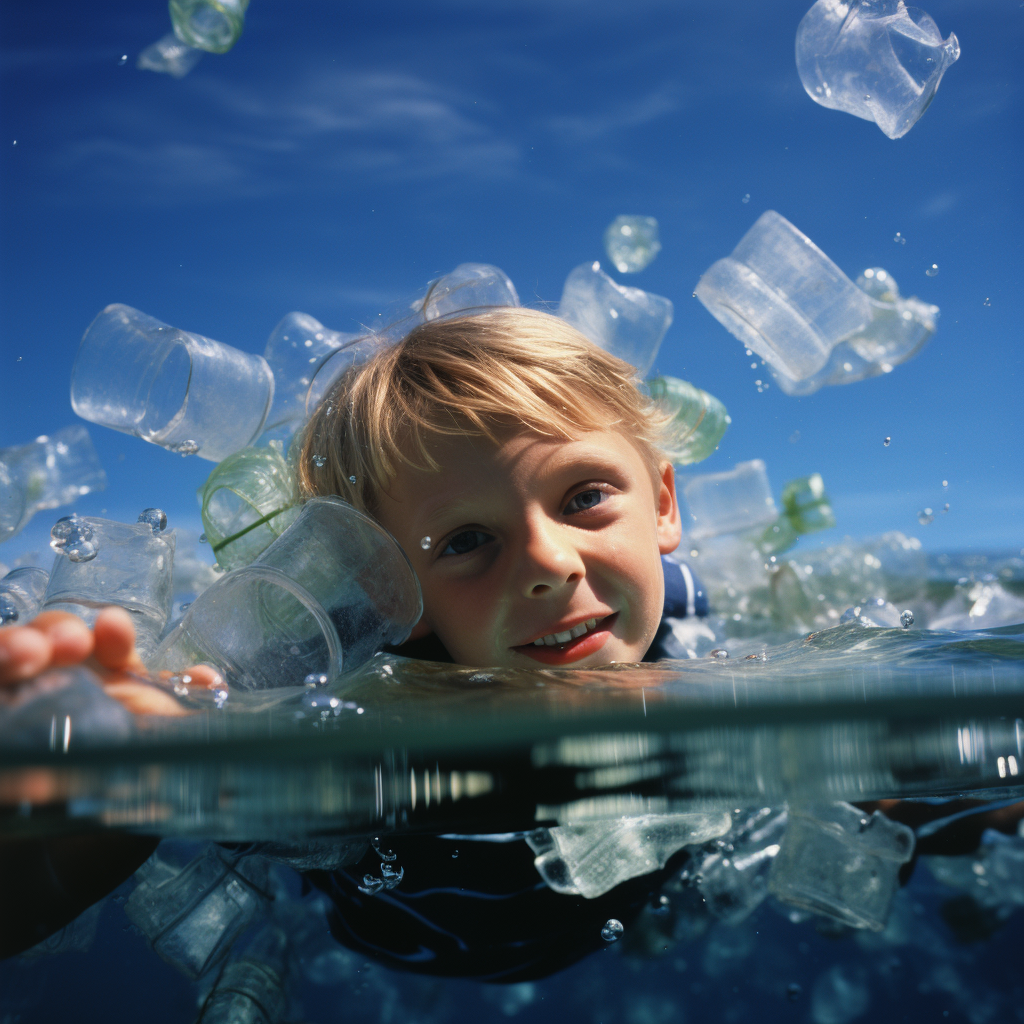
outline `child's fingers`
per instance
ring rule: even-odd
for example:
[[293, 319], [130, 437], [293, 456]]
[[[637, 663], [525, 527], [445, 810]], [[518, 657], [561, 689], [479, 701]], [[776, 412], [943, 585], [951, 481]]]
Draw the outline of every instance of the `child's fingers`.
[[135, 631], [130, 615], [122, 608], [114, 606], [103, 609], [98, 615], [93, 628], [94, 644], [93, 656], [102, 667], [114, 671], [146, 671], [135, 649]]
[[103, 683], [107, 695], [117, 700], [130, 711], [137, 714], [172, 716], [182, 716], [189, 713], [171, 695], [153, 686], [128, 680]]
[[53, 643], [47, 635], [39, 631], [23, 626], [8, 626], [0, 630], [0, 685], [17, 683], [36, 675], [49, 665], [53, 652]]
[[43, 634], [52, 644], [50, 666], [59, 667], [78, 663], [86, 659], [93, 651], [93, 633], [83, 620], [68, 612], [58, 611], [44, 611], [29, 623], [27, 628]]

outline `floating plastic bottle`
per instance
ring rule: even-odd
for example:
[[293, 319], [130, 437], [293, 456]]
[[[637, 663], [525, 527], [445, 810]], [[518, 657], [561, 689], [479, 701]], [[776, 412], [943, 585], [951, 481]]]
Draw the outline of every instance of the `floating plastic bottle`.
[[467, 263], [459, 265], [450, 273], [430, 283], [422, 300], [413, 306], [421, 312], [425, 322], [466, 310], [502, 307], [518, 307], [520, 303], [517, 291], [508, 276], [496, 266], [476, 263]]
[[176, 329], [124, 304], [106, 306], [85, 331], [72, 372], [71, 399], [75, 411], [85, 419], [139, 437], [181, 454], [193, 454], [217, 462], [253, 442], [262, 430], [274, 396], [274, 376], [263, 358], [195, 334]]
[[641, 376], [645, 376], [653, 365], [660, 345], [673, 319], [673, 303], [668, 299], [636, 288], [619, 285], [601, 270], [599, 262], [578, 266], [567, 277], [556, 315], [575, 327], [595, 344], [635, 367]]
[[39, 567], [27, 566], [13, 569], [0, 579], [0, 626], [12, 624], [26, 624], [35, 616], [40, 609], [49, 577], [48, 571]]
[[536, 855], [534, 863], [543, 880], [556, 892], [596, 898], [627, 879], [652, 872], [664, 866], [670, 856], [685, 845], [703, 843], [727, 832], [733, 823], [729, 812], [711, 812], [652, 814], [560, 826], [531, 833], [526, 839]]
[[80, 425], [73, 425], [24, 445], [0, 449], [0, 543], [19, 533], [36, 512], [72, 503], [84, 494], [105, 489], [107, 480], [86, 429]]
[[690, 514], [689, 521], [683, 520], [690, 538], [700, 540], [724, 534], [745, 532], [775, 521], [779, 515], [772, 496], [764, 462], [760, 459], [736, 464], [732, 471], [691, 476], [682, 480], [681, 492]]
[[244, 449], [229, 456], [215, 468], [200, 491], [201, 515], [206, 537], [219, 564], [226, 569], [234, 569], [249, 564], [271, 544], [298, 516], [298, 497], [293, 473], [285, 459], [272, 447]]
[[284, 1016], [286, 1008], [285, 984], [287, 969], [288, 937], [279, 926], [272, 924], [263, 928], [239, 955], [229, 960], [203, 1005], [196, 1024], [277, 1024]]
[[170, 15], [176, 36], [188, 46], [218, 54], [226, 53], [233, 47], [243, 31], [245, 13], [250, 0], [169, 0]]
[[[136, 634], [136, 647], [144, 661], [153, 652], [170, 614], [175, 538], [174, 531], [155, 533], [148, 522], [127, 524], [93, 517], [76, 517], [78, 526], [71, 524], [51, 571], [43, 604], [43, 610], [64, 610], [79, 616], [91, 626], [102, 608], [111, 605], [123, 606], [132, 618]], [[91, 558], [69, 557], [75, 543], [88, 545], [92, 550]], [[87, 538], [82, 530], [90, 531]]]
[[675, 421], [671, 455], [675, 464], [684, 465], [699, 462], [714, 452], [732, 420], [724, 405], [715, 397], [688, 382], [672, 377], [665, 376], [647, 382], [651, 397], [660, 405], [673, 411]]
[[711, 314], [748, 348], [754, 351], [773, 371], [795, 381], [807, 380], [825, 367], [836, 343], [864, 328], [873, 317], [870, 300], [812, 241], [778, 213], [770, 210], [762, 214], [729, 256], [714, 263], [701, 277], [694, 292]]
[[605, 231], [604, 238], [605, 249], [610, 260], [620, 273], [635, 273], [643, 270], [653, 261], [662, 248], [658, 235], [658, 222], [654, 217], [621, 215], [615, 218]]
[[161, 861], [160, 850], [139, 872], [140, 882], [124, 906], [128, 917], [147, 937], [155, 950], [163, 959], [193, 978], [201, 977], [227, 955], [234, 941], [266, 903], [267, 863], [259, 856], [235, 857], [223, 848], [210, 844], [183, 868]]
[[354, 670], [385, 645], [403, 643], [423, 612], [418, 580], [407, 558], [393, 537], [374, 521], [335, 496], [307, 500], [295, 520], [252, 564], [230, 572], [201, 594], [159, 646], [151, 667], [180, 672], [199, 662], [212, 663], [231, 685], [250, 690], [300, 684], [312, 672], [334, 679], [342, 669]]
[[175, 78], [182, 78], [191, 71], [202, 55], [203, 51], [183, 43], [173, 32], [167, 34], [141, 52], [137, 60], [136, 67], [141, 70], [147, 70], [168, 74]]
[[954, 33], [945, 42], [934, 20], [922, 10], [908, 6], [901, 0], [817, 0], [799, 23], [796, 38], [796, 64], [804, 89], [815, 102], [875, 122], [889, 138], [896, 139], [907, 133], [931, 103], [945, 70], [960, 57], [960, 46]]
[[790, 808], [787, 829], [769, 876], [769, 890], [783, 902], [836, 919], [853, 927], [879, 931], [884, 929], [893, 895], [898, 887], [899, 868], [912, 857], [915, 841], [913, 830], [876, 812], [870, 815], [846, 803], [838, 802], [804, 809]]

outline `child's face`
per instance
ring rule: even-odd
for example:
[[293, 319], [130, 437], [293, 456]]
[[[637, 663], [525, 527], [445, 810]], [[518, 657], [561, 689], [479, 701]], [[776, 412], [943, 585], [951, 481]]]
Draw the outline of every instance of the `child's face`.
[[382, 496], [378, 517], [408, 553], [423, 588], [424, 616], [413, 637], [435, 633], [456, 662], [468, 666], [534, 667], [538, 664], [582, 667], [641, 660], [653, 639], [663, 611], [664, 581], [659, 555], [675, 550], [682, 535], [671, 464], [664, 463], [657, 482], [635, 447], [622, 434], [609, 430], [585, 433], [570, 441], [549, 440], [530, 433], [508, 433], [497, 446], [481, 437], [436, 438], [430, 451], [442, 468], [438, 473], [401, 466], [388, 495]]

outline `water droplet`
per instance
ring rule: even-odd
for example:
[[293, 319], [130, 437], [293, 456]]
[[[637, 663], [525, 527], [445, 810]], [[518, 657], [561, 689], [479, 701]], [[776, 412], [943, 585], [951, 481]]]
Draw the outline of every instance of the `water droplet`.
[[459, 854], [459, 850], [455, 850], [452, 854], [452, 859], [457, 859]]
[[895, 235], [893, 240], [897, 243], [902, 245], [906, 245], [906, 237], [902, 235], [898, 230]]
[[195, 440], [184, 440], [172, 446], [168, 449], [185, 457], [196, 454], [200, 450], [200, 446]]
[[180, 610], [183, 614], [188, 608], [190, 608], [193, 602], [189, 601], [190, 602], [183, 602], [180, 606]]
[[942, 482], [942, 487], [947, 489], [948, 485], [948, 480], [944, 479]]
[[148, 524], [152, 529], [155, 534], [164, 531], [167, 525], [167, 517], [165, 512], [157, 508], [146, 508], [138, 517], [137, 522]]
[[991, 299], [988, 297], [986, 297], [983, 302], [984, 307], [990, 307], [991, 305]]
[[949, 509], [949, 503], [945, 503], [943, 507], [943, 513], [948, 513]]
[[212, 690], [213, 697], [215, 706], [219, 709], [223, 708], [227, 701], [229, 696], [229, 692], [226, 688], [220, 687]]
[[728, 651], [724, 649], [713, 649], [708, 656], [716, 660], [727, 660], [729, 656]]
[[351, 484], [355, 485], [357, 481], [357, 477], [354, 475], [349, 475], [348, 479], [350, 483]]
[[199, 539], [199, 543], [204, 544], [209, 544], [209, 541], [205, 532], [200, 534]]
[[610, 943], [617, 941], [624, 931], [623, 925], [619, 920], [612, 918], [607, 921], [601, 930], [601, 936], [604, 941]]
[[128, 54], [123, 54], [118, 60], [117, 65], [122, 66], [126, 64], [128, 60]]
[[925, 271], [926, 276], [933, 277], [937, 275], [939, 271], [939, 268], [937, 264], [933, 263]]
[[326, 460], [325, 456], [318, 454], [314, 454], [312, 458], [314, 465], [318, 468], [322, 468], [325, 464]]
[[363, 884], [358, 887], [360, 891], [366, 894], [371, 895], [378, 893], [384, 886], [384, 880], [378, 878], [368, 873], [363, 876]]
[[0, 595], [0, 626], [17, 622], [19, 617], [19, 612], [8, 595]]
[[795, 1002], [799, 1000], [803, 991], [801, 985], [795, 982], [788, 984], [786, 991], [787, 999], [791, 1002]]
[[60, 518], [52, 529], [50, 545], [53, 550], [63, 554], [74, 562], [87, 562], [95, 558], [99, 551], [92, 528], [84, 520], [73, 514], [72, 516]]
[[187, 696], [189, 692], [188, 687], [192, 680], [189, 675], [185, 674], [180, 676], [176, 676], [172, 678], [172, 684], [173, 692], [179, 696]]
[[922, 525], [929, 525], [934, 519], [934, 511], [930, 508], [926, 508], [918, 512], [917, 518], [919, 523]]
[[404, 876], [404, 868], [392, 866], [393, 865], [384, 862], [381, 866], [381, 872], [384, 888], [389, 890], [395, 888], [402, 880]]
[[750, 199], [750, 194], [748, 193], [743, 196], [741, 200], [742, 203], [745, 204], [749, 203]]
[[430, 549], [432, 541], [429, 536], [424, 536], [419, 542], [421, 549], [425, 550], [425, 551]]
[[889, 446], [891, 442], [891, 438], [890, 436], [886, 436], [883, 441], [883, 445], [887, 447]]
[[915, 621], [913, 613], [911, 610], [907, 609], [902, 612], [900, 616], [900, 622], [903, 629], [908, 629]]
[[382, 850], [379, 837], [376, 837], [371, 840], [371, 845], [374, 850], [382, 861], [389, 863], [393, 862], [397, 859], [397, 854], [390, 850]]
[[304, 686], [308, 688], [313, 688], [326, 686], [329, 680], [327, 674], [317, 673], [309, 673], [304, 680]]

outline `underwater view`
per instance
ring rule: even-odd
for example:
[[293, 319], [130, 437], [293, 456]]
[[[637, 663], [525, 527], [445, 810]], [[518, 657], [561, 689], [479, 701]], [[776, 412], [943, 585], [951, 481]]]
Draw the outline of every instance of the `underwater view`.
[[1005, 0], [781, 0], [771, 3], [388, 0], [365, 6], [329, 0], [63, 0], [0, 7], [0, 725], [0, 1023], [277, 1024], [584, 1021], [588, 1024], [1024, 1022], [1024, 368], [1021, 227], [1024, 223], [1024, 3]]

